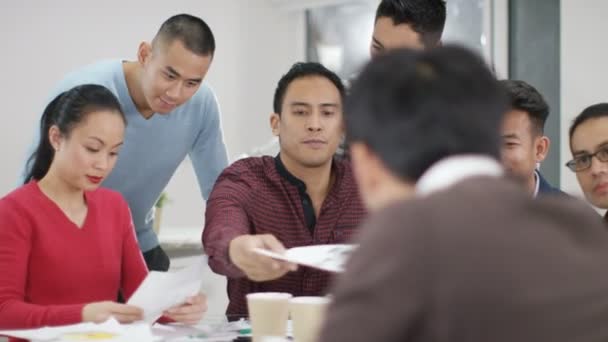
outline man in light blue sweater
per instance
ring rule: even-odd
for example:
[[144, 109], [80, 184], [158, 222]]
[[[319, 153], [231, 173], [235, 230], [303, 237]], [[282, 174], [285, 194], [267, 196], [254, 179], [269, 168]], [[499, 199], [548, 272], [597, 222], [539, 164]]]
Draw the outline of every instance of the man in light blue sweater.
[[[181, 14], [172, 17], [165, 21], [151, 43], [143, 42], [139, 45], [137, 61], [109, 60], [96, 63], [70, 73], [59, 84], [50, 98], [77, 85], [90, 83], [104, 85], [117, 96], [128, 121], [124, 143], [114, 170], [104, 182], [103, 186], [119, 191], [129, 203], [140, 248], [150, 270], [168, 270], [169, 259], [161, 247], [153, 228], [154, 204], [182, 161], [189, 155], [194, 168], [202, 196], [207, 198], [218, 175], [228, 164], [226, 150], [221, 132], [219, 108], [214, 93], [203, 81], [212, 61], [215, 48], [213, 33], [204, 21], [191, 15]], [[37, 145], [40, 136], [38, 132], [28, 156], [33, 152], [33, 146]], [[25, 170], [30, 168], [27, 162]]]

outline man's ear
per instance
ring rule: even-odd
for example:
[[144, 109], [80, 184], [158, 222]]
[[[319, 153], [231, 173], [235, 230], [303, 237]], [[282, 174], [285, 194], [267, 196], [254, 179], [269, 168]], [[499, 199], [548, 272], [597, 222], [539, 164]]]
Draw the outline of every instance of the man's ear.
[[138, 58], [138, 62], [143, 66], [144, 65], [148, 62], [151, 57], [152, 53], [152, 47], [150, 43], [146, 42], [141, 42], [138, 48], [138, 52], [137, 54]]
[[536, 162], [539, 163], [543, 161], [546, 157], [548, 154], [550, 146], [550, 139], [546, 136], [540, 136], [542, 137], [537, 137], [535, 140], [535, 154]]
[[361, 190], [367, 192], [374, 189], [376, 186], [376, 177], [373, 175], [377, 172], [379, 160], [366, 144], [359, 142], [353, 142], [349, 147], [349, 153], [351, 158], [354, 175]]
[[382, 160], [373, 150], [363, 143], [359, 142], [352, 142], [350, 145], [350, 152], [353, 170], [359, 189], [362, 199], [369, 211], [374, 211], [387, 205], [395, 201], [405, 199], [415, 195], [415, 181], [404, 180], [399, 178], [389, 170]]
[[281, 119], [280, 114], [276, 113], [271, 113], [270, 118], [270, 125], [272, 132], [273, 135], [275, 136], [279, 136], [280, 130], [280, 121]]

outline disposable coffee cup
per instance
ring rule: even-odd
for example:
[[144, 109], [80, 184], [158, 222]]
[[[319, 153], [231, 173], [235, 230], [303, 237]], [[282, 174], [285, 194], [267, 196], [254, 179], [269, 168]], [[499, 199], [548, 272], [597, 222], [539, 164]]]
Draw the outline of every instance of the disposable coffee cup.
[[279, 336], [286, 336], [287, 322], [289, 314], [289, 301], [292, 297], [290, 293], [268, 292], [262, 293], [251, 293], [246, 296], [252, 332], [253, 342], [262, 342], [264, 337]]
[[327, 297], [295, 297], [289, 300], [289, 306], [290, 316], [292, 321], [294, 342], [314, 342], [318, 340], [320, 329], [324, 321], [327, 308], [331, 300]]

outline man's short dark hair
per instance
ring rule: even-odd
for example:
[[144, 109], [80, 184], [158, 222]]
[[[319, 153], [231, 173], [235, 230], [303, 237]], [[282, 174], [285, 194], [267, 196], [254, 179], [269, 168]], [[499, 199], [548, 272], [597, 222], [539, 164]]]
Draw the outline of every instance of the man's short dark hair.
[[527, 113], [532, 125], [533, 133], [540, 135], [542, 135], [544, 131], [544, 126], [549, 115], [549, 107], [545, 100], [538, 90], [526, 82], [519, 80], [500, 80], [501, 83], [505, 89], [509, 98], [511, 109], [523, 111]]
[[294, 80], [305, 77], [316, 76], [324, 77], [334, 84], [339, 91], [341, 99], [344, 100], [345, 94], [345, 87], [339, 76], [319, 63], [313, 62], [299, 62], [294, 64], [286, 74], [282, 76], [278, 83], [274, 96], [273, 105], [274, 113], [281, 114], [281, 110], [286, 91], [288, 87]]
[[608, 117], [608, 103], [597, 103], [586, 108], [574, 119], [570, 127], [569, 132], [569, 138], [571, 142], [573, 134], [577, 127], [588, 120], [598, 118], [604, 117]]
[[187, 14], [179, 14], [171, 17], [162, 24], [154, 39], [154, 43], [161, 42], [168, 45], [176, 40], [181, 41], [187, 49], [198, 55], [203, 56], [213, 55], [215, 51], [215, 41], [214, 36], [209, 26], [200, 18]]
[[434, 163], [448, 156], [463, 154], [482, 154], [498, 159], [500, 142], [499, 128], [507, 106], [507, 100], [503, 89], [480, 57], [464, 48], [453, 46], [447, 46], [424, 51], [416, 51], [400, 49], [390, 52], [371, 61], [356, 80], [346, 101], [345, 118], [349, 142], [361, 142], [369, 147], [395, 175], [409, 181], [416, 181]]
[[446, 17], [446, 5], [444, 0], [382, 0], [376, 11], [375, 21], [382, 17], [387, 17], [392, 19], [394, 25], [406, 24], [411, 25], [412, 29], [421, 35], [424, 46], [436, 46], [440, 40], [445, 25]]

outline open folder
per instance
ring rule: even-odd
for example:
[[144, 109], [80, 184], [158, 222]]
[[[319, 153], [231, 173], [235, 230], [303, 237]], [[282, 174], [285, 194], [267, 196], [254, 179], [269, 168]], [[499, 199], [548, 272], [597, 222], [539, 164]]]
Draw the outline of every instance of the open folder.
[[343, 272], [346, 263], [352, 252], [356, 249], [357, 245], [347, 244], [335, 244], [331, 245], [317, 245], [291, 248], [287, 250], [282, 254], [265, 249], [259, 248], [252, 249], [256, 253], [270, 257], [275, 259], [289, 262], [336, 273]]
[[206, 260], [202, 257], [189, 266], [175, 272], [163, 272], [151, 271], [128, 301], [129, 304], [142, 308], [144, 312], [144, 321], [152, 325], [156, 320], [162, 316], [163, 311], [177, 305], [183, 304], [188, 297], [196, 295], [200, 290], [202, 283], [203, 267]]

